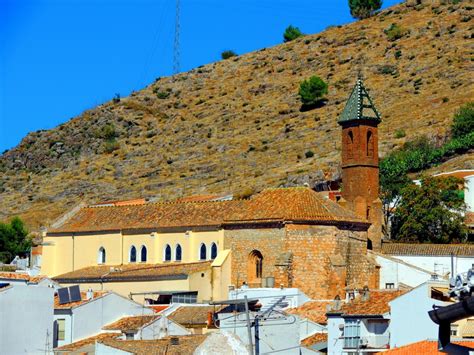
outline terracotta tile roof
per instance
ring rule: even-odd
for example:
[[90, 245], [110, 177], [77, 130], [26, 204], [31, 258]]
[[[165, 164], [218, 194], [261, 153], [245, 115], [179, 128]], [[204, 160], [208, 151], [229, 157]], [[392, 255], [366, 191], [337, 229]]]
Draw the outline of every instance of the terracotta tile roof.
[[123, 332], [130, 331], [134, 331], [138, 330], [144, 326], [156, 320], [161, 317], [158, 315], [144, 315], [142, 316], [137, 316], [123, 317], [117, 321], [103, 327], [102, 330], [119, 330]]
[[219, 200], [225, 197], [226, 195], [215, 195], [208, 194], [210, 195], [196, 195], [188, 196], [176, 199], [175, 201], [178, 202], [191, 202], [214, 201]]
[[305, 303], [301, 306], [296, 308], [286, 310], [285, 312], [290, 314], [294, 314], [299, 316], [302, 318], [306, 318], [316, 323], [323, 325], [327, 325], [327, 318], [326, 314], [330, 308], [334, 301], [310, 301]]
[[167, 309], [168, 307], [169, 309], [169, 305], [151, 305], [147, 306], [147, 307], [152, 309], [155, 313], [159, 313]]
[[265, 190], [248, 200], [184, 202], [150, 203], [138, 205], [131, 205], [83, 208], [61, 225], [50, 230], [47, 234], [94, 231], [104, 231], [142, 229], [156, 229], [202, 227], [219, 227], [224, 224], [278, 222], [289, 221], [332, 224], [340, 222], [361, 223], [367, 223], [348, 210], [343, 208], [333, 201], [324, 198], [309, 188], [280, 188]]
[[94, 299], [99, 298], [104, 296], [109, 292], [94, 292], [94, 295], [92, 299], [88, 300], [87, 297], [86, 292], [81, 292], [81, 301], [71, 302], [63, 304], [59, 304], [59, 298], [57, 294], [55, 294], [54, 299], [54, 309], [67, 309], [75, 307], [80, 305], [85, 304], [93, 300]]
[[316, 333], [306, 338], [301, 341], [301, 345], [308, 347], [310, 347], [315, 344], [323, 342], [327, 342], [328, 338], [328, 334], [326, 333]]
[[474, 226], [474, 212], [466, 212], [465, 215], [465, 221], [464, 221], [467, 226]]
[[345, 316], [359, 316], [382, 315], [390, 311], [389, 302], [405, 293], [405, 291], [399, 290], [370, 290], [368, 299], [365, 301], [361, 295], [357, 296], [354, 300], [347, 303], [342, 303], [340, 310], [332, 310], [327, 313], [341, 313]]
[[120, 334], [114, 333], [102, 333], [94, 336], [77, 341], [54, 349], [55, 351], [66, 352], [76, 351], [86, 346], [94, 345], [96, 341], [102, 341], [106, 339], [112, 339], [117, 337], [121, 335]]
[[227, 222], [232, 223], [240, 223], [244, 222], [255, 223], [260, 223], [263, 221], [286, 221], [328, 223], [346, 222], [357, 223], [367, 223], [367, 221], [361, 219], [352, 212], [343, 208], [335, 202], [321, 196], [310, 188], [302, 187], [296, 188], [281, 188], [267, 189], [252, 197], [243, 208], [235, 210], [234, 213], [229, 215]]
[[391, 255], [410, 256], [449, 256], [453, 254], [457, 256], [474, 256], [474, 244], [420, 244], [398, 243], [382, 243], [382, 253]]
[[[377, 353], [378, 354], [387, 354], [410, 355], [416, 354], [419, 355], [445, 354], [446, 354], [446, 351], [442, 352], [438, 350], [438, 341], [429, 340], [422, 341], [410, 344], [397, 348], [390, 349], [386, 351]], [[474, 341], [462, 341], [458, 342], [455, 342], [449, 346], [455, 347], [458, 346], [464, 347], [464, 349], [469, 348], [474, 349]]]
[[214, 306], [181, 306], [175, 311], [167, 316], [171, 320], [186, 327], [195, 326], [207, 326], [208, 312], [216, 312], [221, 308]]
[[189, 335], [185, 336], [181, 336], [173, 337], [178, 339], [178, 345], [173, 345], [171, 341], [172, 337], [155, 340], [132, 340], [128, 341], [124, 340], [110, 339], [101, 340], [100, 343], [113, 348], [129, 352], [138, 355], [160, 355], [164, 354], [169, 355], [182, 355], [193, 354], [195, 350], [207, 337], [207, 335]]
[[31, 276], [25, 273], [9, 272], [0, 272], [0, 279], [21, 280], [23, 280], [29, 282], [36, 283], [48, 277], [44, 275], [32, 276]]
[[[58, 282], [72, 283], [91, 282], [106, 282], [124, 280], [138, 281], [143, 280], [149, 281], [154, 280], [179, 279], [186, 279], [188, 275], [196, 272], [208, 270], [212, 262], [210, 261], [202, 261], [204, 262], [186, 263], [154, 264], [135, 264], [117, 265], [113, 266], [109, 265], [103, 265], [87, 267], [57, 276], [52, 279]], [[113, 267], [116, 271], [110, 272]]]

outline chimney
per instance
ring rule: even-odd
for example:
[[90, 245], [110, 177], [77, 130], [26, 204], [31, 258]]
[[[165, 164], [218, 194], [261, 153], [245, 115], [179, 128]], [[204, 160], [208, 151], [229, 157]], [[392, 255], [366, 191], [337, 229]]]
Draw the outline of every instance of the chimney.
[[214, 322], [213, 321], [214, 317], [214, 313], [211, 311], [210, 310], [207, 314], [207, 327], [209, 328], [214, 326]]
[[170, 344], [173, 345], [179, 345], [179, 338], [177, 337], [171, 337], [170, 340]]
[[91, 288], [89, 288], [86, 294], [86, 299], [89, 300], [93, 299], [94, 295], [94, 294]]
[[370, 298], [370, 292], [368, 287], [366, 286], [365, 285], [362, 291], [361, 299], [364, 301], [368, 301]]

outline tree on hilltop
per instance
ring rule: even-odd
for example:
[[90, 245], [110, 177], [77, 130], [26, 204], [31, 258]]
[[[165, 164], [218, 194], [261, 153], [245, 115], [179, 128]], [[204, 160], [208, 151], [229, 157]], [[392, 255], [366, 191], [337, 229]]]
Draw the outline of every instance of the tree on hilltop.
[[303, 105], [303, 108], [312, 108], [316, 106], [321, 103], [324, 99], [324, 95], [328, 94], [328, 87], [327, 83], [323, 81], [320, 77], [316, 76], [311, 76], [310, 78], [301, 82], [299, 90], [299, 95]]
[[373, 15], [376, 11], [380, 9], [382, 5], [382, 0], [349, 0], [349, 6], [351, 15], [355, 18], [360, 19], [364, 19], [369, 17]]
[[31, 245], [31, 240], [28, 236], [28, 231], [20, 218], [15, 217], [8, 223], [0, 223], [0, 262], [7, 263], [11, 262], [15, 256], [29, 252]]
[[285, 29], [284, 35], [283, 33], [284, 42], [288, 42], [300, 37], [304, 36], [304, 35], [298, 27], [295, 27], [291, 25]]

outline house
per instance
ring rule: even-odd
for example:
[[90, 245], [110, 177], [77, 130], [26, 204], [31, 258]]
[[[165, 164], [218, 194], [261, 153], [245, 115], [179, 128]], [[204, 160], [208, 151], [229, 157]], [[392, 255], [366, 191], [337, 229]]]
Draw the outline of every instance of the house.
[[[163, 290], [172, 293], [189, 292], [200, 301], [226, 299], [229, 286], [239, 287], [244, 284], [253, 287], [275, 285], [286, 288], [297, 288], [309, 297], [316, 299], [334, 299], [346, 285], [378, 287], [378, 267], [367, 254], [367, 249], [381, 250], [381, 202], [378, 198], [379, 185], [378, 148], [378, 127], [380, 117], [362, 81], [358, 80], [337, 123], [341, 126], [342, 146], [342, 177], [344, 188], [337, 203], [306, 187], [266, 189], [247, 200], [189, 200], [155, 203], [140, 200], [79, 208], [49, 229], [43, 241], [41, 272], [58, 280], [77, 283], [85, 290], [90, 287], [97, 292], [103, 285], [123, 295], [156, 292]], [[156, 267], [161, 278], [146, 279], [146, 269], [154, 276]], [[188, 271], [197, 265], [208, 268], [200, 272]], [[189, 270], [178, 275], [176, 269]], [[118, 285], [121, 275], [128, 276]], [[189, 281], [177, 284], [176, 279]]]
[[182, 326], [161, 315], [140, 315], [138, 316], [132, 316], [124, 317], [115, 322], [107, 325], [102, 328], [104, 331], [119, 332], [122, 334], [122, 339], [127, 340], [147, 340], [160, 339], [169, 336], [188, 335], [192, 333]]
[[53, 344], [55, 348], [81, 340], [95, 335], [101, 332], [103, 327], [125, 316], [141, 315], [148, 314], [154, 314], [153, 310], [115, 293], [103, 291], [105, 292], [82, 292], [80, 301], [62, 303], [58, 295], [54, 296], [54, 308], [51, 306], [54, 311], [54, 335]]
[[17, 286], [0, 281], [0, 345], [1, 353], [7, 354], [40, 353], [48, 353], [53, 348], [53, 311], [54, 289], [50, 287], [31, 282], [20, 286]]
[[44, 286], [48, 286], [52, 287], [56, 289], [60, 287], [58, 283], [47, 277], [43, 275], [33, 276], [29, 275], [27, 272], [18, 271], [14, 272], [0, 272], [0, 283], [8, 283], [12, 285], [21, 285], [36, 284]]
[[167, 314], [167, 318], [177, 324], [187, 329], [190, 334], [204, 334], [210, 331], [215, 331], [214, 318], [215, 313], [220, 310], [220, 307], [205, 305], [181, 305], [172, 312]]
[[414, 287], [428, 280], [428, 273], [435, 274], [442, 278], [452, 277], [471, 268], [474, 263], [474, 244], [425, 244], [391, 243], [382, 243], [381, 253], [375, 253], [377, 262], [382, 266], [382, 270], [380, 274], [380, 284], [381, 288], [392, 287], [397, 287], [398, 283], [402, 283]]
[[371, 353], [388, 349], [390, 344], [390, 325], [393, 314], [390, 309], [389, 302], [403, 294], [403, 291], [397, 290], [372, 290], [364, 289], [358, 294], [350, 295], [351, 300], [344, 302], [340, 301], [334, 305], [332, 309], [327, 314], [328, 350], [328, 354]]
[[105, 333], [100, 333], [90, 337], [83, 339], [79, 340], [75, 342], [58, 347], [53, 349], [55, 355], [59, 355], [66, 354], [68, 355], [73, 354], [82, 354], [86, 355], [89, 354], [94, 354], [96, 350], [96, 343], [102, 340], [107, 339], [114, 339], [121, 336], [119, 334], [111, 332], [107, 332]]
[[[431, 280], [420, 285], [400, 296], [390, 301], [390, 311], [391, 315], [390, 328], [390, 348], [394, 348], [421, 341], [428, 339], [438, 339], [438, 325], [433, 322], [428, 315], [428, 311], [432, 310], [434, 306], [445, 306], [454, 302], [445, 295], [449, 288], [449, 284], [445, 281]], [[416, 331], [413, 330], [413, 324], [416, 324]]]

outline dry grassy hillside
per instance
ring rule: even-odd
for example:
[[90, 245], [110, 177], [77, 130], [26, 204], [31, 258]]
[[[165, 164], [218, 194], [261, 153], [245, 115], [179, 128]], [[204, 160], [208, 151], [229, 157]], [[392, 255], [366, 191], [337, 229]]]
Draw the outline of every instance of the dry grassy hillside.
[[[410, 6], [403, 4], [391, 8], [372, 18], [344, 26], [332, 27], [319, 34], [310, 35], [291, 42], [197, 68], [189, 72], [158, 80], [146, 88], [116, 102], [107, 102], [52, 130], [30, 133], [17, 147], [0, 156], [0, 220], [16, 214], [23, 216], [31, 225], [46, 224], [79, 202], [142, 197], [169, 199], [200, 193], [240, 192], [250, 188], [257, 190], [268, 187], [309, 183], [338, 174], [340, 147], [340, 131], [336, 121], [360, 70], [384, 121], [380, 124], [380, 146], [382, 155], [414, 136], [426, 134], [436, 139], [443, 139], [449, 131], [453, 111], [474, 98], [472, 39], [474, 35], [472, 2], [455, 4]], [[326, 106], [302, 113], [297, 92], [301, 80], [316, 73], [330, 84]], [[400, 26], [402, 37], [391, 41], [384, 31], [392, 24]], [[472, 152], [448, 167], [474, 167]], [[313, 151], [314, 157], [305, 157], [307, 151]]]

